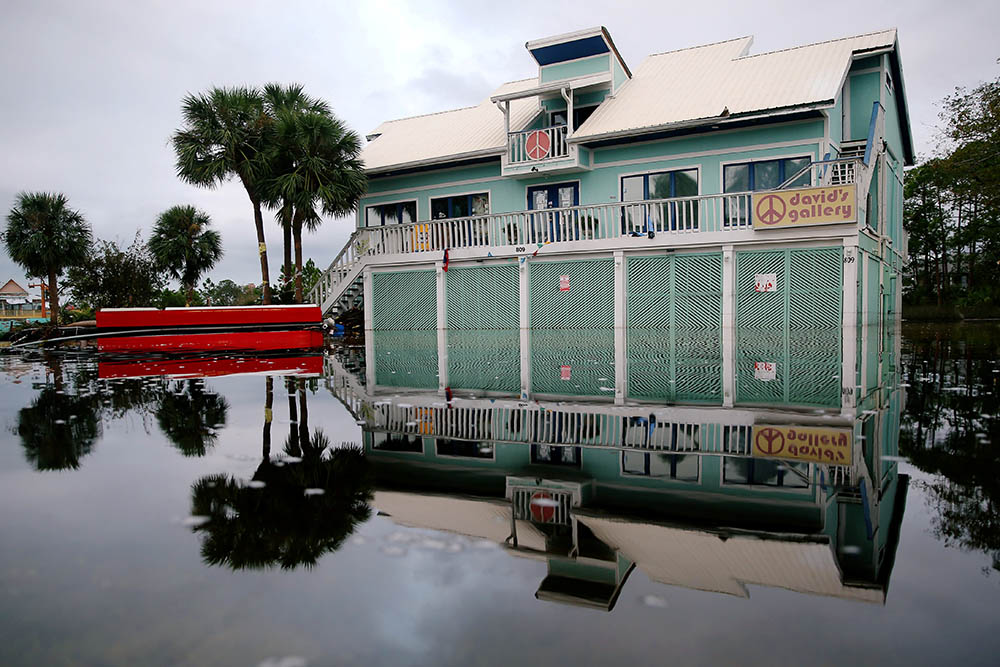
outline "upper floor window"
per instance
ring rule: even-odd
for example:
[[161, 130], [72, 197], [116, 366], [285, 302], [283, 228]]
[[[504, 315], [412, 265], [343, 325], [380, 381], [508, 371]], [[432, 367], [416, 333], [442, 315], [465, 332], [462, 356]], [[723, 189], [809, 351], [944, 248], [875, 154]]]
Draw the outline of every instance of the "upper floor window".
[[481, 459], [494, 459], [494, 444], [490, 443], [444, 439], [438, 439], [436, 443], [437, 455], [442, 456]]
[[646, 452], [625, 450], [622, 455], [622, 473], [631, 476], [644, 476], [671, 479], [683, 481], [698, 481], [699, 467], [699, 455], [670, 454], [657, 452]]
[[698, 196], [698, 171], [694, 169], [689, 169], [622, 177], [622, 202], [693, 196]]
[[[598, 106], [594, 105], [595, 106], [575, 107], [573, 115], [573, 129], [579, 128], [596, 110]], [[558, 126], [567, 124], [567, 110], [553, 111], [549, 114], [550, 122], [550, 126]]]
[[459, 218], [463, 217], [487, 215], [489, 211], [489, 193], [477, 193], [450, 196], [431, 199], [431, 219]]
[[415, 453], [423, 453], [423, 441], [421, 436], [404, 434], [374, 433], [372, 444], [373, 449], [381, 451]]
[[758, 485], [788, 488], [809, 488], [809, 464], [765, 459], [730, 457], [726, 456], [724, 460], [723, 473], [723, 483], [728, 484]]
[[[628, 176], [621, 178], [622, 198], [623, 203], [686, 197], [695, 197], [699, 194], [698, 169], [688, 169]], [[623, 222], [623, 233], [653, 233], [649, 230], [659, 230], [696, 229], [698, 225], [698, 205], [696, 199], [666, 204], [633, 205], [625, 208]]]
[[[757, 191], [775, 189], [812, 161], [809, 157], [798, 157], [724, 165], [724, 193]], [[811, 184], [810, 173], [807, 171], [789, 185], [793, 187], [805, 187]]]
[[416, 200], [368, 206], [366, 210], [366, 226], [372, 227], [395, 224], [408, 224], [416, 221], [417, 215], [417, 207]]

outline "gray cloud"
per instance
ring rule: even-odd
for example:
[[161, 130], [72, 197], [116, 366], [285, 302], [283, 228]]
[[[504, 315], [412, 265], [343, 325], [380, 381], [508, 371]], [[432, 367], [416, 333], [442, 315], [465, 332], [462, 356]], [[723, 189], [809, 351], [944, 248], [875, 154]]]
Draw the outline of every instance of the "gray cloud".
[[[926, 155], [932, 148], [938, 101], [958, 85], [971, 85], [998, 75], [992, 31], [1000, 22], [996, 2], [955, 2], [945, 6], [927, 1], [881, 6], [867, 1], [838, 3], [828, 15], [797, 2], [739, 3], [708, 16], [703, 7], [650, 2], [613, 5], [594, 2], [505, 3], [427, 2], [411, 5], [386, 3], [226, 2], [16, 2], [5, 3], [0, 42], [5, 84], [0, 90], [0, 143], [5, 158], [0, 166], [0, 210], [5, 216], [17, 190], [62, 190], [93, 224], [97, 237], [130, 240], [137, 228], [146, 233], [158, 213], [171, 205], [189, 202], [209, 212], [224, 237], [226, 256], [211, 277], [259, 282], [251, 212], [244, 193], [235, 183], [207, 192], [177, 181], [168, 139], [180, 121], [180, 98], [213, 85], [296, 81], [323, 98], [359, 133], [369, 132], [383, 120], [476, 104], [499, 83], [534, 75], [533, 62], [523, 48], [524, 41], [593, 25], [607, 25], [626, 60], [635, 67], [647, 54], [754, 33], [756, 52], [898, 26], [917, 151]], [[307, 240], [306, 253], [323, 265], [333, 257], [352, 230], [351, 220], [331, 221]], [[280, 262], [280, 232], [269, 223], [268, 236], [273, 272]], [[23, 274], [5, 256], [0, 257], [0, 281]]]

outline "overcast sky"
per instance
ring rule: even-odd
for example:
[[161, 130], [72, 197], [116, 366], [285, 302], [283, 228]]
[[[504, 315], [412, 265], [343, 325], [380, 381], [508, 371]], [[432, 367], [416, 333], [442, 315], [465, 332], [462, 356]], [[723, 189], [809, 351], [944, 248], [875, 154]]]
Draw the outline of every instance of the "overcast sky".
[[[524, 47], [525, 41], [597, 25], [606, 26], [632, 70], [649, 54], [753, 34], [752, 54], [897, 26], [916, 149], [923, 156], [933, 150], [939, 100], [958, 86], [969, 86], [998, 77], [1000, 5], [996, 0], [939, 2], [875, 2], [871, 1], [716, 3], [558, 1], [540, 2], [344, 2], [170, 1], [68, 2], [5, 0], [0, 25], [3, 85], [0, 89], [0, 147], [0, 209], [6, 217], [17, 191], [62, 191], [93, 226], [96, 237], [128, 242], [139, 229], [145, 237], [159, 211], [187, 202], [207, 211], [222, 234], [226, 254], [210, 277], [260, 282], [251, 207], [242, 188], [234, 182], [214, 191], [187, 186], [176, 179], [169, 136], [179, 126], [181, 97], [217, 85], [299, 82], [312, 94], [326, 99], [347, 123], [363, 136], [384, 120], [477, 104], [502, 82], [537, 75], [537, 67]], [[304, 239], [304, 254], [325, 266], [340, 248], [353, 227], [349, 220], [329, 220], [319, 232]], [[269, 220], [267, 230], [272, 272], [276, 279], [281, 250], [280, 229]], [[23, 272], [1, 253], [0, 284], [9, 276], [23, 281]]]

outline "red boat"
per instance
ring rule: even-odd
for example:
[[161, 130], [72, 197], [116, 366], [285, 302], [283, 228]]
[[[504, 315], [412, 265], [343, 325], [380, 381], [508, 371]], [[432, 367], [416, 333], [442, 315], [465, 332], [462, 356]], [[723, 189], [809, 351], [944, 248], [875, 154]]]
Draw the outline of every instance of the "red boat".
[[170, 352], [188, 352], [202, 350], [245, 350], [264, 351], [320, 348], [323, 344], [320, 308], [315, 305], [298, 305], [221, 307], [169, 308], [165, 309], [143, 308], [102, 309], [97, 312], [98, 346], [101, 351], [129, 352], [151, 350]]
[[98, 366], [99, 377], [103, 379], [165, 376], [175, 378], [196, 378], [246, 374], [314, 376], [323, 375], [323, 358], [320, 354], [304, 355], [292, 356], [208, 356], [165, 358], [120, 359], [100, 360]]

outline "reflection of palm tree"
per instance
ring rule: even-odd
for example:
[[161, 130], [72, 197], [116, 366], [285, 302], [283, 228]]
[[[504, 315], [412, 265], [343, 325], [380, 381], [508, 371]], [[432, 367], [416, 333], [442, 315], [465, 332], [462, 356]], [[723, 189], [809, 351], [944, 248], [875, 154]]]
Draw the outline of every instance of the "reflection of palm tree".
[[233, 569], [258, 569], [278, 565], [283, 569], [314, 565], [326, 553], [337, 550], [358, 524], [368, 519], [371, 511], [368, 504], [372, 497], [372, 475], [361, 449], [356, 447], [330, 448], [329, 439], [318, 429], [303, 444], [301, 461], [289, 462], [263, 460], [249, 484], [225, 475], [211, 475], [198, 480], [192, 488], [192, 514], [208, 518], [206, 522], [192, 529], [205, 534], [201, 550], [203, 561], [213, 565], [225, 565]]
[[173, 383], [163, 394], [156, 412], [157, 422], [168, 439], [186, 456], [202, 456], [214, 445], [217, 438], [216, 431], [217, 425], [225, 424], [228, 412], [228, 404], [224, 397], [214, 392], [206, 391], [202, 380], [187, 380]]
[[81, 458], [91, 452], [99, 433], [99, 423], [94, 398], [62, 393], [61, 383], [43, 388], [30, 405], [21, 409], [18, 413], [17, 427], [13, 431], [20, 436], [26, 459], [37, 470], [79, 469]]

